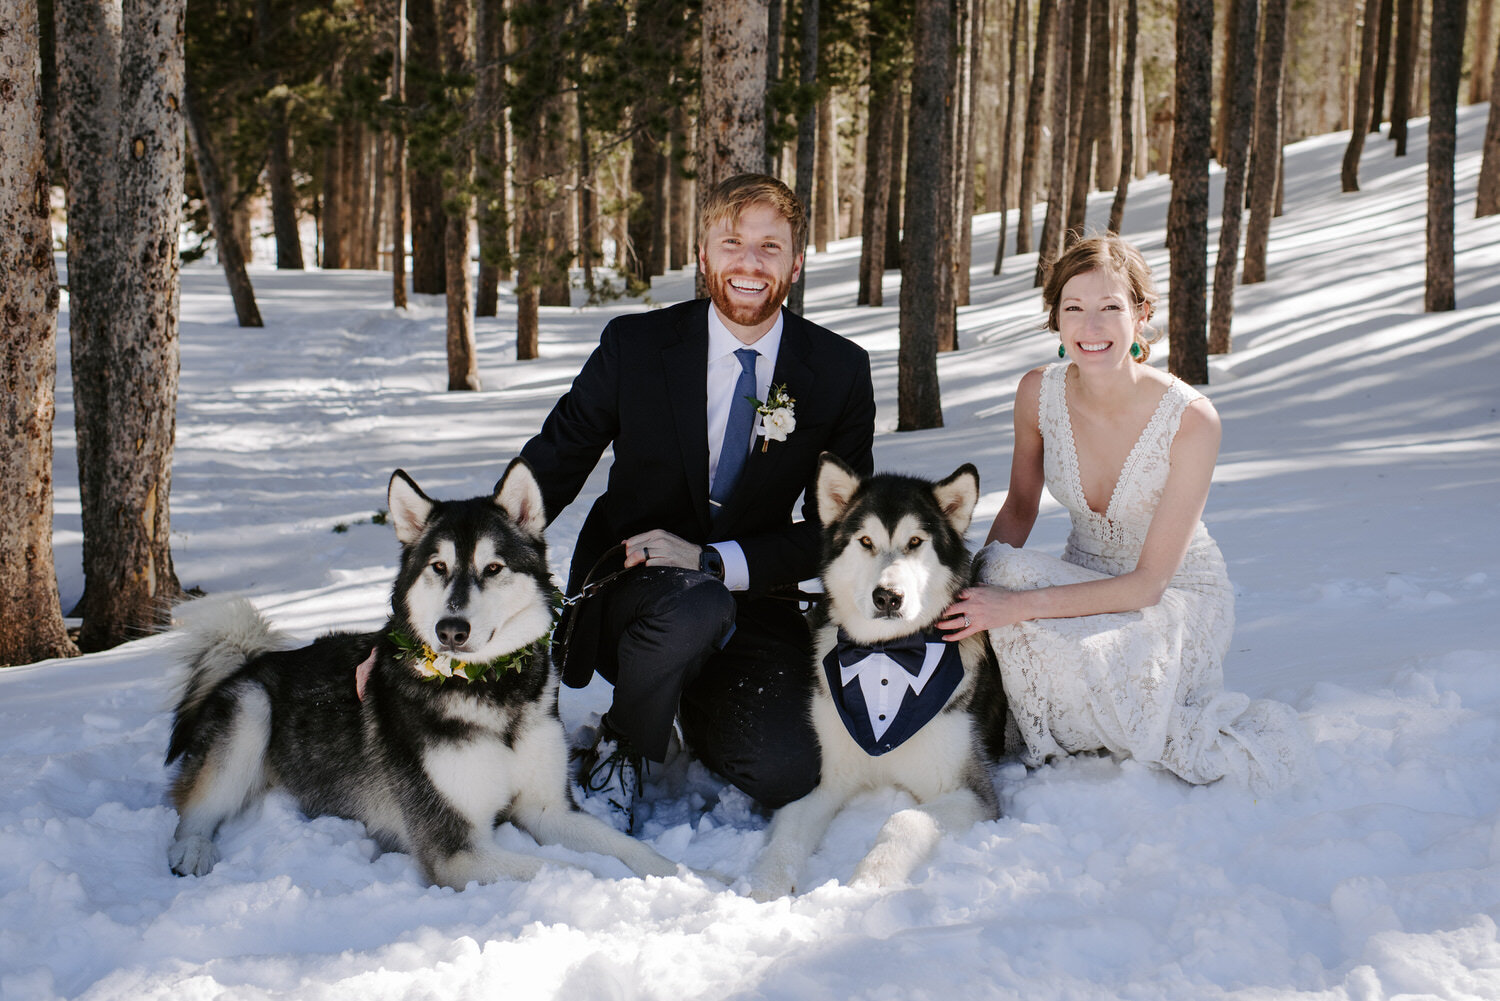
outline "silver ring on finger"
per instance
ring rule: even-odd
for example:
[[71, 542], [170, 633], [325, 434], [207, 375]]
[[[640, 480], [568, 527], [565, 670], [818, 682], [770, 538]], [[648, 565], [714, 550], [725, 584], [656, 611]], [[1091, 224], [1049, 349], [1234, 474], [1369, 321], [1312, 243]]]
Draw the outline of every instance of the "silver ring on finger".
[[968, 616], [964, 614], [963, 619], [963, 625], [966, 629], [970, 627], [970, 620]]

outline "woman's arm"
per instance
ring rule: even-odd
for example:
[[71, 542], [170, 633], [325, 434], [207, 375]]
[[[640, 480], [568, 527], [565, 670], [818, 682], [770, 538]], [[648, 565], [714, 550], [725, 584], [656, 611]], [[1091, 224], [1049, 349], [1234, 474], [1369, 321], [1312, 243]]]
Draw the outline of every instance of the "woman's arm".
[[1042, 369], [1036, 369], [1023, 376], [1017, 388], [1013, 411], [1014, 443], [1008, 493], [986, 539], [986, 544], [999, 541], [1017, 548], [1024, 546], [1037, 517], [1044, 478], [1043, 461], [1043, 446], [1039, 425], [1039, 398]]
[[946, 639], [961, 639], [974, 633], [1035, 618], [1055, 618], [1137, 610], [1157, 603], [1180, 566], [1204, 509], [1220, 441], [1219, 418], [1207, 400], [1199, 400], [1187, 407], [1171, 449], [1171, 469], [1135, 569], [1124, 574], [1100, 580], [1021, 591], [1009, 591], [998, 587], [976, 586], [965, 589], [937, 625], [949, 632]]

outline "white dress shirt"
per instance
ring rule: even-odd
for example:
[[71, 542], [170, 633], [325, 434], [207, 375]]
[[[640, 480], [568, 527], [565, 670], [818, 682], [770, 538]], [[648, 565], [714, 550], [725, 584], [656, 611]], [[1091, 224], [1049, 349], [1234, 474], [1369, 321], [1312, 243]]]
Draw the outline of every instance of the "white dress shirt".
[[[734, 352], [746, 346], [726, 327], [715, 306], [711, 305], [708, 317], [707, 411], [707, 442], [709, 451], [708, 476], [711, 485], [718, 467], [726, 427], [742, 367]], [[750, 347], [759, 353], [755, 366], [757, 399], [765, 400], [769, 394], [784, 326], [783, 315], [779, 311], [773, 326]], [[730, 540], [711, 542], [723, 559], [725, 567], [724, 583], [731, 590], [747, 590], [749, 585], [748, 565], [740, 545]], [[761, 418], [757, 417], [749, 441], [743, 444], [747, 451], [755, 444]]]

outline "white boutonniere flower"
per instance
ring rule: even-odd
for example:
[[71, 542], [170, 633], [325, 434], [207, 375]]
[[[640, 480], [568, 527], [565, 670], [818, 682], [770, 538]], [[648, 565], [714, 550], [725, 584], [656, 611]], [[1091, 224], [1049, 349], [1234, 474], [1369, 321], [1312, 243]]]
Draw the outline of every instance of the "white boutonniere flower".
[[784, 384], [780, 386], [773, 386], [766, 401], [755, 400], [757, 411], [761, 418], [758, 434], [764, 437], [762, 444], [762, 452], [766, 451], [771, 440], [785, 441], [790, 433], [795, 430], [795, 399], [788, 395]]

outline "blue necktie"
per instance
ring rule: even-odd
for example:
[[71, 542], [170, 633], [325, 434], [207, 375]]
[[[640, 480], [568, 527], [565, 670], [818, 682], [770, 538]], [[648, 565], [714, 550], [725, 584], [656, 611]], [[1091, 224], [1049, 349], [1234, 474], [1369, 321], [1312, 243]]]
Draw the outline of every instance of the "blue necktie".
[[751, 434], [757, 410], [755, 401], [756, 391], [755, 364], [759, 352], [749, 348], [742, 348], [734, 351], [742, 370], [737, 380], [715, 475], [711, 486], [710, 497], [715, 520], [730, 495], [747, 461]]

